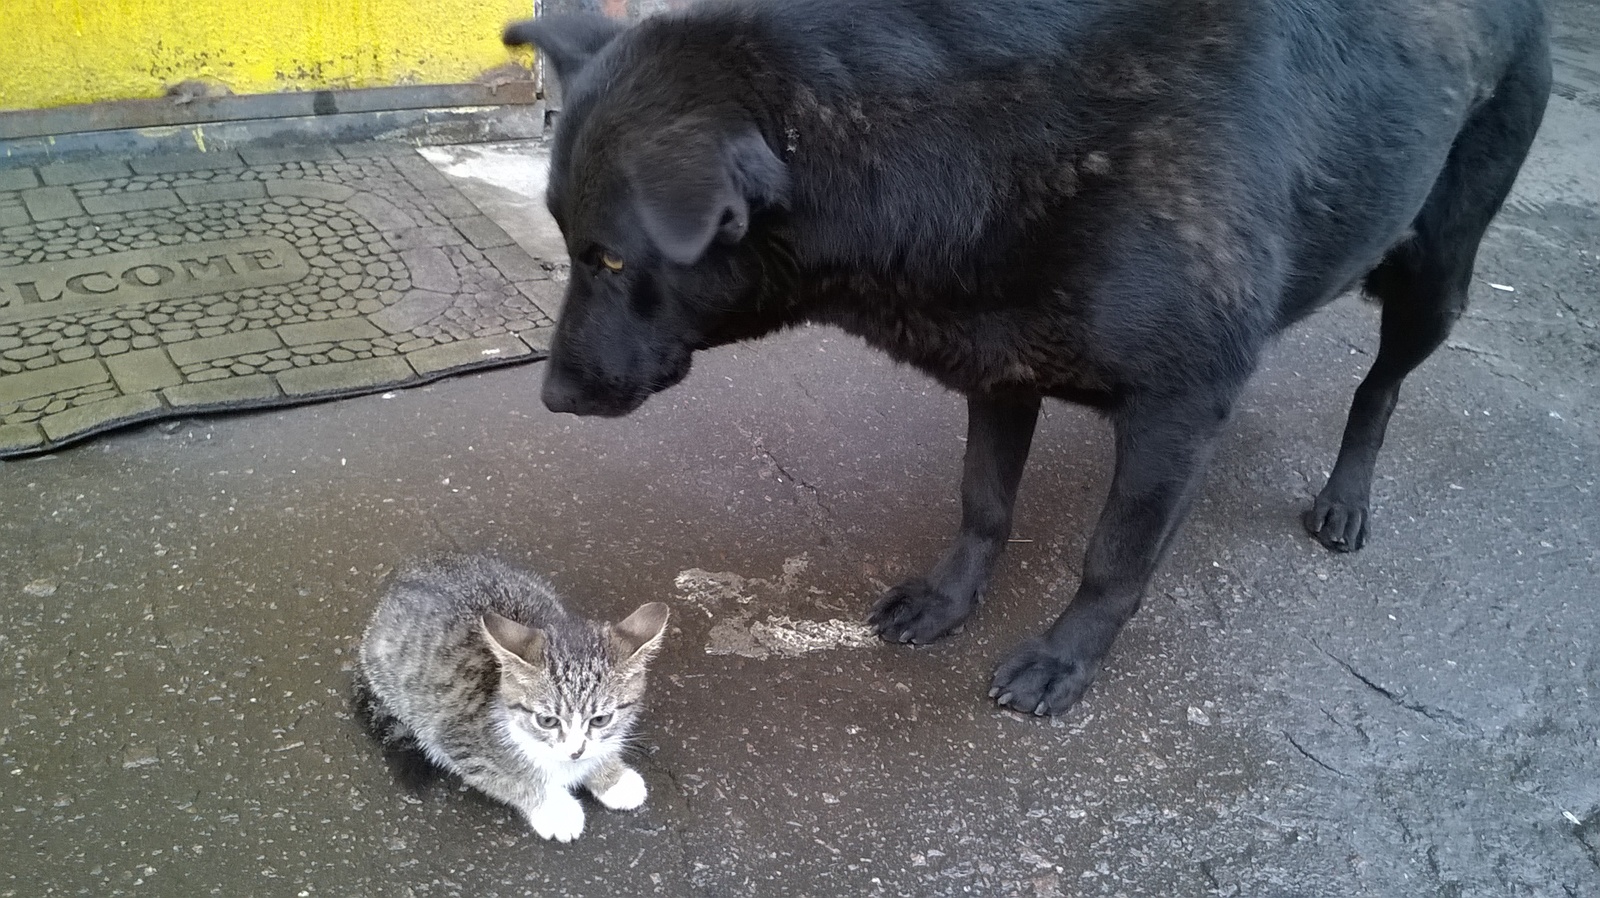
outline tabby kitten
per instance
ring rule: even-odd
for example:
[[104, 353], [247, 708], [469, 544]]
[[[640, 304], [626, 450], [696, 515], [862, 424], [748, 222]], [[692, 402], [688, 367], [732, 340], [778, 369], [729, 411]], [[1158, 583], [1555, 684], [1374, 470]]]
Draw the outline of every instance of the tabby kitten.
[[412, 742], [434, 763], [491, 797], [515, 807], [542, 838], [568, 842], [582, 834], [585, 812], [570, 790], [581, 785], [608, 808], [628, 810], [641, 806], [647, 794], [643, 778], [620, 761], [646, 685], [646, 666], [660, 645], [669, 610], [663, 603], [646, 603], [618, 624], [597, 624], [567, 612], [549, 585], [532, 574], [482, 556], [452, 556], [411, 568], [395, 577], [362, 638], [356, 675], [357, 696], [377, 734], [390, 744]]

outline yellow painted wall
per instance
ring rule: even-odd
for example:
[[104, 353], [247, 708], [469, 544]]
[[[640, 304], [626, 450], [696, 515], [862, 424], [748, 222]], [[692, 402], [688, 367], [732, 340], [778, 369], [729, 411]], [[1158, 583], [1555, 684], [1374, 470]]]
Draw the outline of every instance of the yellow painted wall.
[[36, 108], [105, 100], [160, 97], [174, 83], [197, 78], [217, 79], [238, 93], [464, 82], [510, 58], [498, 39], [505, 22], [532, 15], [532, 0], [0, 0], [0, 109]]

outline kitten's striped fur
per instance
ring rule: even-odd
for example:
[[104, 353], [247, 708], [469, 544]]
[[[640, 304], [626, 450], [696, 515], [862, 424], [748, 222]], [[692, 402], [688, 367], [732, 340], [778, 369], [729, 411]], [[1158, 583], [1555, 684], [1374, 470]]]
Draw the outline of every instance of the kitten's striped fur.
[[523, 570], [483, 556], [450, 556], [410, 568], [395, 577], [362, 638], [356, 678], [357, 691], [377, 734], [391, 744], [411, 741], [437, 766], [460, 775], [469, 785], [518, 809], [540, 836], [567, 842], [578, 837], [583, 829], [583, 809], [570, 790], [582, 786], [610, 808], [633, 809], [647, 797], [643, 779], [620, 761], [646, 686], [646, 666], [659, 647], [669, 612], [663, 603], [648, 603], [617, 624], [598, 624], [567, 612], [547, 582]]

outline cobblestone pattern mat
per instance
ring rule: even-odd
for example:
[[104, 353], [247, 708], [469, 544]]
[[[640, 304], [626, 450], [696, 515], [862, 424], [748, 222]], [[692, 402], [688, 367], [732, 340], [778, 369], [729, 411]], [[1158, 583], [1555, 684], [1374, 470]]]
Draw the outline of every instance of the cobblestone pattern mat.
[[41, 452], [124, 424], [202, 412], [267, 407], [417, 384], [464, 370], [543, 358], [562, 286], [414, 151], [390, 146], [230, 152], [93, 161], [0, 170], [0, 457]]

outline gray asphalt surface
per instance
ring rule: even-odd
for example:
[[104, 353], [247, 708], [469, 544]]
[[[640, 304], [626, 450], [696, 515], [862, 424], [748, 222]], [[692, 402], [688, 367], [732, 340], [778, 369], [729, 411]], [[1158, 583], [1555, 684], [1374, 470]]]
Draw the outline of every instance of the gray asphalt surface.
[[[1177, 548], [1086, 702], [1051, 722], [1000, 712], [984, 697], [992, 664], [1055, 615], [1076, 583], [1082, 551], [1109, 476], [1109, 431], [1089, 413], [1049, 405], [1022, 488], [1016, 537], [987, 603], [963, 634], [923, 650], [860, 641], [858, 624], [879, 591], [934, 560], [955, 524], [964, 409], [958, 398], [827, 329], [704, 354], [690, 379], [619, 422], [552, 416], [538, 403], [539, 364], [452, 379], [421, 389], [266, 413], [196, 419], [122, 432], [46, 457], [0, 463], [0, 895], [767, 896], [1589, 896], [1600, 894], [1600, 474], [1600, 4], [1561, 2], [1556, 93], [1532, 161], [1481, 252], [1472, 309], [1447, 346], [1409, 380], [1379, 470], [1370, 546], [1353, 556], [1329, 555], [1297, 522], [1333, 460], [1351, 393], [1376, 347], [1376, 311], [1349, 297], [1286, 335], [1253, 383]], [[488, 550], [544, 571], [589, 614], [616, 617], [646, 600], [667, 600], [676, 612], [639, 740], [638, 763], [653, 794], [635, 815], [592, 809], [584, 839], [567, 847], [540, 842], [511, 811], [445, 782], [413, 792], [398, 785], [348, 713], [351, 652], [387, 571], [423, 554]], [[531, 251], [545, 244], [535, 201], [440, 165]]]

